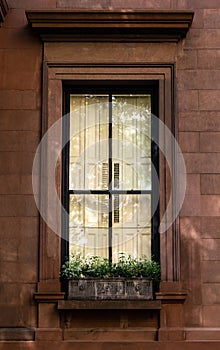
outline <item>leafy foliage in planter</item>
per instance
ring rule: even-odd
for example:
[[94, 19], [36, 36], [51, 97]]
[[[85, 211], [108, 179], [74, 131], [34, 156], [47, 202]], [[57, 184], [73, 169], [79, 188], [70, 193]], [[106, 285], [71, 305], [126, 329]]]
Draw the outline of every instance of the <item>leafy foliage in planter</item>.
[[159, 264], [151, 260], [149, 260], [145, 257], [139, 258], [141, 259], [136, 259], [130, 256], [126, 256], [125, 254], [121, 253], [117, 263], [111, 263], [107, 258], [103, 258], [99, 256], [93, 256], [89, 258], [82, 258], [80, 254], [72, 255], [70, 259], [62, 266], [61, 273], [61, 279], [75, 279], [91, 277], [92, 278], [107, 278], [124, 277], [126, 278], [143, 277], [157, 281], [161, 280], [160, 279], [160, 268]]

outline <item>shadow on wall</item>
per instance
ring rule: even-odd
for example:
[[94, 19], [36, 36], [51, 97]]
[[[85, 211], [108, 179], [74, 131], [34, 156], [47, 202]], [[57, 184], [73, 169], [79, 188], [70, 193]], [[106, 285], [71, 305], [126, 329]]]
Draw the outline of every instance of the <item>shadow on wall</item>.
[[220, 282], [220, 242], [219, 238], [220, 218], [218, 217], [184, 217], [180, 219], [180, 233], [181, 265], [181, 281], [182, 279], [184, 289], [188, 291], [189, 295], [185, 305], [188, 310], [188, 315], [186, 311], [186, 321], [189, 325], [200, 326], [204, 324], [202, 314], [203, 306], [210, 305], [220, 304], [219, 284]]

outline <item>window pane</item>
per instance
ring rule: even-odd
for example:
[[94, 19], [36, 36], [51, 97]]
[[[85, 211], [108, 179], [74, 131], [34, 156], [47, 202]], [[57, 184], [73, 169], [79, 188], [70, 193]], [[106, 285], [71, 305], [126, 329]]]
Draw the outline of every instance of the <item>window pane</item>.
[[113, 163], [119, 164], [119, 175], [118, 188], [126, 190], [136, 189], [135, 190], [151, 190], [151, 99], [150, 95], [113, 95], [112, 100], [112, 122], [113, 136], [112, 145]]
[[100, 255], [106, 257], [108, 256], [108, 214], [109, 210], [108, 203], [108, 195], [83, 195], [70, 195], [70, 210], [69, 233], [70, 250], [70, 254], [74, 252], [80, 252], [84, 255], [90, 254], [94, 255]]
[[131, 227], [137, 228], [138, 227], [144, 227], [150, 224], [151, 216], [151, 194], [115, 194], [112, 195], [113, 201], [113, 207], [114, 211], [118, 210], [117, 216], [117, 220], [115, 220], [115, 213], [113, 216], [113, 226], [126, 228]]
[[113, 246], [113, 257], [115, 260], [119, 252], [125, 252], [133, 256], [140, 257], [143, 255], [150, 257], [151, 249], [151, 195], [119, 195], [115, 194], [117, 195], [113, 195], [113, 226], [112, 230]]
[[89, 189], [93, 190], [102, 189], [107, 189], [106, 168], [108, 165], [108, 126], [109, 118], [108, 95], [71, 95], [70, 100], [70, 156], [69, 177], [70, 189], [75, 189], [82, 190]]
[[137, 258], [145, 256], [150, 259], [151, 257], [151, 227], [146, 227], [144, 228], [139, 228], [135, 230], [130, 228], [124, 229], [118, 228], [113, 230], [113, 242], [112, 253], [113, 251], [112, 258], [113, 262], [117, 261], [120, 253], [126, 253], [126, 255], [130, 255]]
[[[71, 94], [70, 99], [70, 138], [69, 161], [69, 190], [77, 190], [77, 194], [69, 194], [70, 203], [69, 238], [69, 253], [80, 252], [84, 256], [89, 255], [99, 255], [108, 258], [109, 248], [114, 262], [117, 258], [119, 253], [123, 252], [139, 258], [144, 255], [150, 258], [151, 254], [151, 194], [141, 194], [141, 190], [147, 190], [151, 193], [152, 188], [151, 147], [151, 95], [109, 95], [101, 94], [91, 95]], [[120, 193], [120, 190], [137, 190], [138, 194], [134, 193], [130, 194]], [[109, 242], [112, 242], [112, 247], [109, 247]]]

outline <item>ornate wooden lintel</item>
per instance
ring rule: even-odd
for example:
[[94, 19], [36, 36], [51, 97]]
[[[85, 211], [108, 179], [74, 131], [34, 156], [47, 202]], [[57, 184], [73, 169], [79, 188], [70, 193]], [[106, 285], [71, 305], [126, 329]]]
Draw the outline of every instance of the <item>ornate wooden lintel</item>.
[[2, 21], [3, 23], [5, 18], [5, 17], [9, 9], [8, 5], [6, 0], [0, 0], [0, 26]]
[[186, 36], [188, 30], [192, 23], [194, 13], [190, 11], [140, 11], [129, 10], [113, 11], [99, 10], [69, 11], [52, 10], [50, 11], [25, 11], [29, 24], [40, 37], [44, 41], [83, 41], [88, 42], [92, 41], [127, 42], [177, 42], [182, 38]]

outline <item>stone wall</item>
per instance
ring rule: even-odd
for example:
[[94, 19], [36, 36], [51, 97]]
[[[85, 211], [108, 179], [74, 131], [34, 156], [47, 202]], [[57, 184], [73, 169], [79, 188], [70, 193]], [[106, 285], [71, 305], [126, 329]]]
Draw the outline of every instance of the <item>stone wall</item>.
[[[27, 25], [25, 10], [38, 9], [121, 9], [125, 8], [157, 10], [193, 10], [195, 14], [192, 26], [185, 39], [178, 44], [175, 61], [176, 73], [176, 84], [175, 89], [176, 109], [175, 114], [178, 125], [178, 138], [185, 158], [187, 170], [187, 193], [180, 215], [181, 280], [183, 287], [189, 294], [184, 306], [183, 313], [185, 332], [177, 346], [172, 338], [172, 345], [161, 342], [151, 345], [152, 349], [163, 349], [186, 349], [183, 339], [195, 341], [187, 345], [187, 349], [219, 349], [219, 343], [195, 343], [204, 340], [220, 340], [220, 223], [220, 97], [220, 0], [97, 0], [7, 0], [10, 9], [0, 28], [0, 207], [0, 296], [0, 340], [16, 340], [26, 339], [30, 341], [29, 333], [25, 334], [10, 335], [7, 330], [11, 327], [21, 327], [35, 329], [38, 323], [37, 305], [32, 296], [37, 290], [39, 271], [39, 215], [33, 198], [31, 177], [33, 159], [41, 136], [42, 43]], [[0, 349], [29, 349], [30, 342], [18, 346], [0, 341]], [[129, 345], [129, 349], [142, 349], [143, 344], [134, 342], [129, 344], [120, 345], [120, 350]], [[44, 345], [50, 348], [46, 341], [39, 344], [33, 343], [31, 348], [41, 349]], [[104, 349], [118, 349], [117, 344], [106, 344]], [[90, 345], [89, 349], [101, 349], [101, 343]], [[63, 349], [69, 349], [67, 344], [56, 343]], [[50, 339], [50, 334], [48, 335], [44, 340]], [[50, 319], [46, 322], [50, 327]]]

